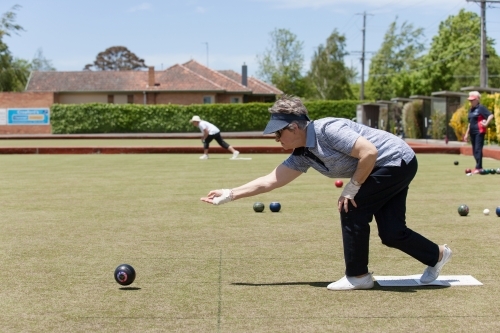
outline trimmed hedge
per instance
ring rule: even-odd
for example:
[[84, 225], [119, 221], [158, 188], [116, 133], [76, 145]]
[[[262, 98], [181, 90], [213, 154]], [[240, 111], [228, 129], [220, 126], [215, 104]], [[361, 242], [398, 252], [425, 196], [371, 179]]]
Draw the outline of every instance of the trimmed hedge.
[[[176, 105], [106, 104], [94, 103], [92, 104], [54, 104], [51, 108], [51, 115], [52, 133], [57, 134], [123, 133], [165, 133], [196, 132], [200, 131], [188, 122], [194, 114], [214, 124], [222, 131], [262, 131], [269, 119], [268, 109], [272, 104], [266, 103], [226, 104]], [[311, 119], [317, 119], [325, 117], [335, 117], [353, 119], [356, 115], [356, 107], [361, 101], [315, 101], [305, 103]]]

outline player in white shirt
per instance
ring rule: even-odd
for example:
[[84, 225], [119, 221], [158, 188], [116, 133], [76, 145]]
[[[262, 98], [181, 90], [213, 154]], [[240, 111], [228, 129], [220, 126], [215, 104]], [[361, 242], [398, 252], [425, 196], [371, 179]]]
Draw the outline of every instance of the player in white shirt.
[[204, 147], [204, 155], [201, 156], [200, 159], [208, 159], [209, 145], [211, 141], [215, 139], [218, 144], [222, 147], [228, 150], [233, 154], [232, 159], [237, 158], [240, 152], [236, 150], [230, 145], [222, 139], [219, 128], [207, 121], [203, 120], [198, 116], [193, 116], [190, 122], [195, 126], [199, 128], [202, 133], [202, 140]]

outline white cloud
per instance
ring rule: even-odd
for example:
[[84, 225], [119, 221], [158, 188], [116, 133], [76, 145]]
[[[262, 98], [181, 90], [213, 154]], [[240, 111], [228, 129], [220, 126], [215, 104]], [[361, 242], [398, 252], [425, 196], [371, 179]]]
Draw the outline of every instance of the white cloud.
[[206, 11], [207, 10], [203, 7], [199, 6], [197, 6], [195, 10], [196, 10], [197, 13], [205, 13]]
[[142, 3], [142, 4], [132, 7], [128, 9], [128, 12], [132, 12], [143, 11], [148, 10], [152, 8], [152, 5], [149, 3]]

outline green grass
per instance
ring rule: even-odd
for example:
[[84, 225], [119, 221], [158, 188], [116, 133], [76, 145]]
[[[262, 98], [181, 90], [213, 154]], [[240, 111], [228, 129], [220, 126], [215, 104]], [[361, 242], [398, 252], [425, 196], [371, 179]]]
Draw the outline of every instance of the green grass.
[[[407, 220], [409, 227], [440, 244], [448, 243], [454, 252], [454, 259], [442, 270], [444, 275], [473, 275], [485, 286], [392, 288], [376, 286], [369, 291], [333, 292], [326, 289], [327, 284], [342, 277], [344, 271], [339, 216], [334, 204], [341, 192], [330, 180], [311, 170], [287, 186], [273, 192], [219, 206], [208, 205], [198, 200], [212, 189], [234, 187], [271, 171], [286, 155], [248, 155], [252, 161], [231, 161], [224, 155], [213, 155], [209, 161], [199, 161], [197, 155], [5, 155], [1, 157], [0, 190], [0, 320], [2, 332], [394, 332], [492, 332], [500, 330], [499, 311], [500, 286], [496, 277], [499, 264], [500, 218], [493, 213], [500, 202], [498, 194], [499, 175], [476, 175], [466, 178], [463, 169], [473, 166], [473, 157], [452, 155], [419, 155], [419, 171], [409, 190]], [[425, 267], [403, 253], [381, 245], [373, 222], [369, 268], [377, 275], [405, 275], [421, 273]], [[136, 281], [127, 289], [114, 282], [113, 271], [121, 263], [130, 263], [137, 271]], [[282, 212], [272, 214], [267, 207], [270, 201], [281, 201]], [[456, 208], [464, 202], [470, 207], [470, 216], [460, 217]], [[264, 213], [254, 213], [252, 207], [256, 200], [267, 204]], [[500, 161], [484, 159], [485, 168], [499, 168]], [[493, 211], [489, 217], [482, 214], [484, 207]]]

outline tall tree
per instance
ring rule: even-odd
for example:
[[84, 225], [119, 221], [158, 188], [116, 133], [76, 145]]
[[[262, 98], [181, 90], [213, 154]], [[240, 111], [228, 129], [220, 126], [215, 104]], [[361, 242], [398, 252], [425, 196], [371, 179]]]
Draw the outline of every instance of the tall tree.
[[420, 41], [423, 37], [423, 28], [415, 29], [412, 24], [405, 22], [400, 26], [397, 25], [397, 17], [394, 22], [390, 24], [389, 28], [385, 35], [380, 49], [374, 56], [371, 61], [369, 72], [369, 78], [367, 84], [367, 88], [369, 95], [376, 99], [381, 100], [388, 99], [399, 96], [408, 96], [410, 92], [411, 81], [408, 73], [417, 67], [418, 63], [418, 57], [424, 49], [424, 44]]
[[15, 23], [16, 15], [15, 11], [19, 9], [20, 5], [16, 5], [11, 8], [11, 10], [3, 14], [0, 20], [0, 91], [20, 91], [24, 89], [29, 74], [29, 70], [14, 59], [7, 45], [4, 41], [4, 37], [24, 30], [21, 26]]
[[[457, 15], [448, 17], [445, 21], [440, 23], [438, 34], [433, 37], [429, 51], [422, 59], [422, 69], [420, 75], [422, 86], [419, 93], [429, 94], [434, 91], [451, 90], [458, 91], [461, 87], [479, 85], [481, 25], [479, 16], [475, 13], [461, 9]], [[489, 86], [500, 86], [500, 78], [494, 76], [500, 74], [500, 60], [494, 48], [494, 40], [489, 38], [487, 42], [488, 64], [488, 70], [490, 75]]]
[[344, 61], [344, 56], [348, 54], [345, 49], [346, 38], [335, 29], [328, 38], [325, 45], [319, 45], [313, 56], [310, 69], [308, 75], [313, 87], [311, 90], [313, 98], [333, 100], [352, 99], [353, 95], [351, 88], [350, 83], [355, 72], [345, 66]]
[[111, 71], [138, 70], [143, 68], [147, 68], [144, 59], [141, 59], [125, 47], [121, 46], [113, 46], [98, 54], [95, 61], [91, 64], [87, 64], [84, 68], [84, 70]]
[[267, 82], [271, 83], [285, 93], [297, 96], [303, 96], [306, 94], [308, 87], [307, 79], [302, 74], [304, 61], [303, 48], [303, 42], [298, 40], [296, 35], [286, 29], [276, 29], [270, 33], [271, 39], [270, 48], [266, 50], [262, 56], [257, 56], [258, 67], [257, 76]]

